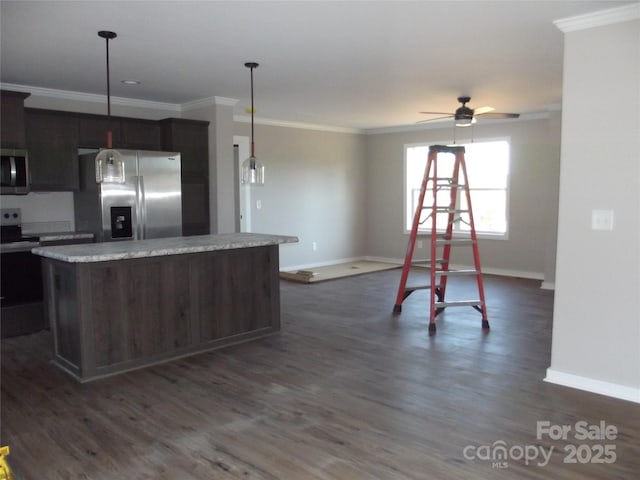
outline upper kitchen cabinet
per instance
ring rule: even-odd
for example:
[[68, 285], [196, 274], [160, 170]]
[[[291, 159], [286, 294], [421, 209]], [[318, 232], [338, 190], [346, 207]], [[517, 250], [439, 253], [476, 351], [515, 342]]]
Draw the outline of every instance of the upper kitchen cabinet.
[[120, 118], [120, 141], [114, 144], [115, 147], [130, 149], [153, 150], [159, 150], [162, 148], [161, 135], [161, 128], [157, 121], [128, 118]]
[[110, 121], [107, 116], [88, 114], [76, 114], [78, 121], [78, 146], [82, 148], [105, 148], [107, 139], [107, 131], [111, 130], [113, 146], [118, 146], [121, 142], [121, 129], [120, 120], [112, 117]]
[[161, 128], [157, 121], [151, 120], [121, 117], [113, 117], [109, 120], [108, 116], [88, 114], [77, 114], [79, 123], [78, 139], [80, 148], [106, 148], [107, 131], [111, 130], [113, 148], [145, 150], [160, 150], [162, 146], [161, 137]]
[[1, 102], [0, 117], [0, 143], [2, 148], [25, 148], [26, 144], [24, 108], [24, 100], [30, 95], [26, 93], [3, 90], [0, 93]]
[[31, 191], [72, 191], [78, 189], [79, 183], [78, 163], [77, 159], [78, 151], [78, 117], [65, 112], [26, 108], [25, 113], [25, 122], [27, 145], [29, 156], [31, 175]]
[[183, 177], [188, 177], [195, 180], [199, 179], [208, 181], [209, 172], [208, 132], [209, 122], [205, 121], [171, 118], [159, 121], [162, 127], [162, 146], [164, 150], [181, 152], [182, 170]]
[[162, 150], [181, 152], [182, 184], [182, 202], [183, 236], [210, 234], [209, 209], [209, 190], [210, 186], [209, 169], [208, 130], [209, 122], [184, 119], [171, 118], [160, 121], [162, 136]]

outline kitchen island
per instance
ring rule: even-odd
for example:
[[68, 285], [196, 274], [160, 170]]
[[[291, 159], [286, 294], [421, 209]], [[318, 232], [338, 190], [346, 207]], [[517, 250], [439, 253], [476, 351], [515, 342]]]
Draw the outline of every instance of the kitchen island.
[[32, 252], [43, 257], [45, 308], [53, 335], [53, 362], [82, 382], [257, 338], [277, 332], [280, 328], [279, 244], [298, 242], [297, 237], [244, 233], [225, 234], [33, 248]]

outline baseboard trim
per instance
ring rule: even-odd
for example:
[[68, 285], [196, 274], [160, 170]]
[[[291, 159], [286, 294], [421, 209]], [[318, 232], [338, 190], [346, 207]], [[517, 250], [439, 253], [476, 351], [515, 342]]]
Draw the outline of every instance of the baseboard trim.
[[544, 381], [555, 384], [577, 389], [624, 400], [640, 404], [640, 388], [635, 388], [613, 383], [567, 373], [548, 368]]
[[540, 288], [544, 290], [555, 290], [555, 282], [544, 281], [544, 279], [541, 284]]

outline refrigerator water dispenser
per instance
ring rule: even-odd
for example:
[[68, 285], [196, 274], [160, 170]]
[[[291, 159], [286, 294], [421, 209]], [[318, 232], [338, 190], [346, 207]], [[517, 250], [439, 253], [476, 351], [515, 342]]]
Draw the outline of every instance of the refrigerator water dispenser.
[[111, 236], [113, 239], [122, 238], [133, 238], [132, 219], [132, 207], [128, 206], [113, 206], [110, 208], [111, 222]]

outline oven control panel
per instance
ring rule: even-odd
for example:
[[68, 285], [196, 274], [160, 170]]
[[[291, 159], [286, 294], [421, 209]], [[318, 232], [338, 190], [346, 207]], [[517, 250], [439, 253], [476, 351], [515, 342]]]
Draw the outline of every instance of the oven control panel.
[[21, 225], [22, 222], [21, 217], [21, 212], [20, 208], [2, 208], [0, 211], [0, 226], [10, 226]]

